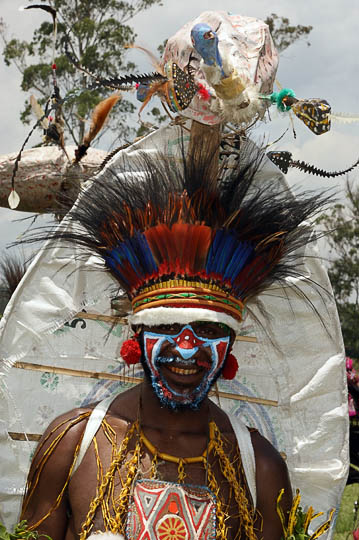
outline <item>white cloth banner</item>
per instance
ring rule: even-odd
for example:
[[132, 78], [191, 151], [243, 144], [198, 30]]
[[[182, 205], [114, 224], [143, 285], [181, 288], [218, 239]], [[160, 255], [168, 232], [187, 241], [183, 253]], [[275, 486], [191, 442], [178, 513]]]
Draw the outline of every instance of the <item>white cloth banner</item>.
[[[40, 434], [54, 417], [69, 409], [103, 399], [112, 393], [126, 389], [129, 385], [119, 381], [94, 379], [60, 373], [52, 373], [41, 367], [35, 372], [30, 364], [80, 370], [128, 374], [119, 355], [122, 340], [127, 338], [127, 328], [119, 325], [115, 327], [110, 322], [81, 318], [81, 311], [114, 316], [109, 300], [117, 285], [109, 273], [93, 268], [97, 259], [80, 260], [75, 249], [48, 247], [39, 252], [9, 303], [1, 323], [0, 359], [0, 519], [11, 525], [18, 520], [20, 500], [35, 442], [14, 440], [14, 433]], [[307, 276], [324, 288], [321, 294], [303, 281], [297, 283], [313, 304], [313, 309], [290, 290], [284, 291], [272, 289], [259, 299], [271, 318], [270, 330], [265, 333], [249, 316], [243, 326], [242, 335], [257, 337], [257, 342], [236, 341], [235, 352], [240, 364], [239, 374], [234, 381], [221, 381], [219, 390], [275, 401], [277, 406], [220, 398], [220, 405], [249, 425], [258, 428], [286, 458], [293, 487], [301, 490], [303, 507], [313, 505], [316, 510], [328, 511], [334, 507], [338, 509], [348, 470], [348, 419], [345, 366], [342, 339], [334, 300], [326, 273], [318, 259], [308, 250], [309, 257], [305, 259]], [[180, 127], [166, 127], [147, 137], [123, 152], [135, 156], [138, 149], [160, 148], [175, 159], [181, 136]], [[257, 182], [269, 181], [280, 188], [285, 184], [284, 177], [269, 160], [258, 176]], [[268, 329], [258, 305], [253, 307], [254, 312]], [[114, 169], [121, 157], [117, 155], [110, 166]], [[68, 221], [60, 226], [71, 227]]]

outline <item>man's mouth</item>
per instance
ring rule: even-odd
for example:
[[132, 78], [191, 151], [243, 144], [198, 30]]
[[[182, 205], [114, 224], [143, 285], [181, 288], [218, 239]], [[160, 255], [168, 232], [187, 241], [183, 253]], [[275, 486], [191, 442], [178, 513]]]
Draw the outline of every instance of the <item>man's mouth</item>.
[[157, 362], [158, 367], [162, 366], [166, 368], [173, 373], [184, 376], [195, 375], [204, 370], [204, 369], [209, 370], [211, 366], [210, 362], [197, 360], [193, 358], [186, 360], [180, 358], [176, 356], [172, 356], [170, 357], [158, 357]]
[[192, 375], [196, 374], [201, 370], [197, 368], [193, 368], [189, 369], [177, 367], [169, 365], [165, 366], [172, 372], [177, 374], [186, 376], [187, 375]]

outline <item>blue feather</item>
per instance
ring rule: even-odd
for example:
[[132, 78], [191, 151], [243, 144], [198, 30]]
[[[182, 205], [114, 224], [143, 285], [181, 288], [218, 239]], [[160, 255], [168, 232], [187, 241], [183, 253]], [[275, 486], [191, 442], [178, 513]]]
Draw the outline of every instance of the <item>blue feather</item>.
[[154, 259], [146, 238], [144, 234], [138, 232], [135, 236], [137, 244], [139, 256], [142, 264], [143, 272], [146, 275], [151, 275], [157, 271], [158, 267]]
[[250, 243], [246, 242], [241, 242], [241, 243], [234, 252], [230, 261], [224, 274], [224, 279], [228, 279], [232, 282], [236, 279], [239, 274], [244, 266], [253, 253], [254, 249]]

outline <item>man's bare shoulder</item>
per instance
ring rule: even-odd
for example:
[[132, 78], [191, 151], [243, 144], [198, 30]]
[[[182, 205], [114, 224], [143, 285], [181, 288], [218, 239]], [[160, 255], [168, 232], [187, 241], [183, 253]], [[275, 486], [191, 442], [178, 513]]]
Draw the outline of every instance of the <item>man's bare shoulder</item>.
[[[57, 441], [57, 446], [61, 446], [62, 451], [67, 449], [73, 457], [73, 449], [77, 446], [85, 429], [89, 418], [93, 410], [99, 402], [95, 402], [83, 407], [75, 408], [60, 415], [51, 422], [41, 437], [36, 454], [41, 451], [41, 453], [46, 452], [47, 448], [52, 445]], [[124, 422], [133, 421], [136, 417], [138, 406], [137, 389], [130, 389], [120, 394], [115, 397], [106, 414], [108, 418], [116, 419], [120, 422]]]
[[86, 407], [76, 408], [66, 412], [55, 418], [49, 425], [44, 432], [40, 440], [33, 459], [32, 467], [33, 469], [46, 453], [57, 453], [61, 452], [63, 459], [68, 455], [69, 459], [74, 456], [74, 451], [80, 440], [85, 429], [89, 417], [93, 409], [92, 405]]
[[256, 468], [261, 475], [287, 475], [287, 468], [284, 460], [281, 455], [271, 443], [256, 430], [252, 430], [251, 433], [251, 438], [256, 460]]
[[277, 531], [279, 538], [281, 529], [277, 514], [272, 512], [279, 494], [283, 488], [284, 492], [281, 503], [284, 513], [290, 510], [292, 498], [292, 493], [288, 471], [285, 461], [280, 454], [269, 441], [258, 432], [253, 430], [251, 437], [255, 455], [256, 469], [257, 507], [262, 516], [267, 533], [264, 537], [274, 537], [273, 531]]

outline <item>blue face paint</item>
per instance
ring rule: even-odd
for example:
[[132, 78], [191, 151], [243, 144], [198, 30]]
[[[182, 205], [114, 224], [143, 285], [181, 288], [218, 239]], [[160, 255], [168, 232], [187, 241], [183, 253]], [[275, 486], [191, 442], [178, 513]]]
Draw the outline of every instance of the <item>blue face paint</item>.
[[[197, 409], [208, 393], [211, 387], [219, 375], [228, 351], [230, 336], [212, 338], [204, 338], [197, 335], [191, 325], [185, 325], [176, 335], [145, 331], [143, 335], [144, 343], [145, 360], [151, 375], [151, 382], [154, 390], [163, 405], [173, 409], [188, 408]], [[201, 380], [196, 387], [182, 392], [173, 388], [160, 368], [166, 365], [169, 370], [176, 369], [184, 370], [205, 369]], [[203, 360], [204, 356], [195, 354], [201, 349], [207, 349], [206, 360]], [[163, 354], [165, 349], [171, 353]], [[187, 375], [183, 374], [183, 383]]]

